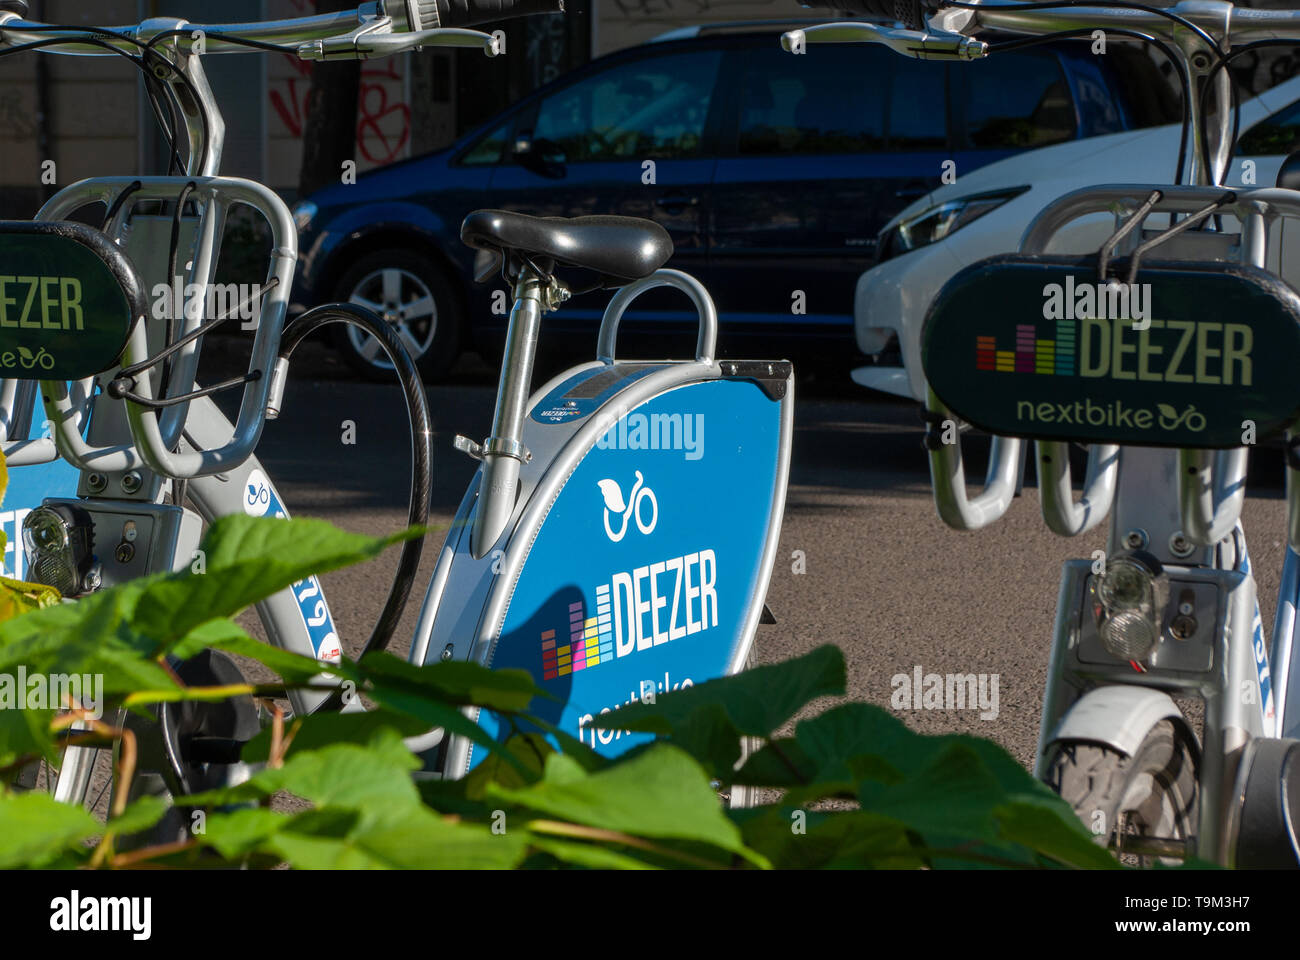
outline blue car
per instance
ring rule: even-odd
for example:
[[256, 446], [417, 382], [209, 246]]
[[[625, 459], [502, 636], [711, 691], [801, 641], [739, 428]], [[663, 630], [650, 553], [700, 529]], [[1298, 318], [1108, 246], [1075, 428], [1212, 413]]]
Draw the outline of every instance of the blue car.
[[[444, 150], [399, 163], [313, 194], [296, 207], [302, 256], [296, 295], [300, 307], [339, 299], [365, 304], [395, 324], [428, 380], [444, 377], [465, 348], [498, 357], [506, 323], [504, 282], [474, 285], [475, 255], [458, 240], [465, 214], [484, 206], [546, 216], [615, 214], [652, 218], [669, 230], [677, 252], [669, 265], [693, 273], [711, 289], [723, 324], [718, 346], [724, 356], [784, 354], [792, 358], [853, 357], [853, 295], [857, 277], [874, 262], [877, 233], [899, 210], [940, 184], [1019, 151], [1062, 141], [1171, 122], [1179, 116], [1175, 90], [1149, 55], [1117, 43], [1095, 56], [1086, 41], [1065, 41], [1013, 51], [987, 61], [954, 65], [906, 60], [877, 45], [826, 45], [795, 56], [780, 49], [779, 34], [797, 24], [769, 22], [689, 29], [597, 59], [536, 92]], [[656, 291], [638, 301], [623, 323], [624, 348], [664, 355], [690, 354], [695, 318], [682, 295]], [[546, 321], [542, 344], [592, 352], [603, 298], [579, 297]], [[349, 327], [337, 343], [349, 363], [367, 377], [387, 378], [390, 366], [374, 340]]]

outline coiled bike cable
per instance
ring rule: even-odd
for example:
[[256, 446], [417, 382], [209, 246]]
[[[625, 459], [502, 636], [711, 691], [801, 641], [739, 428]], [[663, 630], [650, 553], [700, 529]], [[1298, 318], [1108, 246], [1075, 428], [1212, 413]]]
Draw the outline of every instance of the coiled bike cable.
[[[418, 370], [394, 328], [363, 308], [348, 303], [334, 303], [313, 308], [284, 325], [278, 359], [287, 363], [293, 351], [308, 336], [330, 323], [345, 323], [359, 327], [377, 340], [393, 364], [402, 388], [410, 425], [412, 461], [408, 526], [423, 526], [427, 523], [431, 485], [431, 447], [432, 431], [427, 399]], [[377, 624], [358, 657], [388, 646], [407, 602], [417, 573], [424, 543], [424, 536], [404, 542], [388, 597]], [[340, 702], [337, 694], [319, 709], [326, 710]]]

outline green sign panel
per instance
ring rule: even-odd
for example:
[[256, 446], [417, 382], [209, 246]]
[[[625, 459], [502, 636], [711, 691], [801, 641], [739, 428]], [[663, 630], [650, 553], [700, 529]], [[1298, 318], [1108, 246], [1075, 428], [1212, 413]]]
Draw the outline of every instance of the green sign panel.
[[0, 221], [0, 378], [56, 380], [80, 380], [112, 367], [122, 355], [133, 321], [144, 314], [145, 300], [138, 276], [125, 256], [103, 235], [78, 223], [54, 222]]
[[1300, 410], [1300, 297], [1281, 280], [1256, 268], [1218, 263], [1144, 263], [1135, 284], [1099, 283], [1094, 259], [1008, 255], [982, 261], [962, 271], [945, 286], [930, 309], [922, 335], [923, 368], [936, 395], [955, 415], [991, 433], [1040, 439], [1196, 448], [1228, 448], [1283, 430]]

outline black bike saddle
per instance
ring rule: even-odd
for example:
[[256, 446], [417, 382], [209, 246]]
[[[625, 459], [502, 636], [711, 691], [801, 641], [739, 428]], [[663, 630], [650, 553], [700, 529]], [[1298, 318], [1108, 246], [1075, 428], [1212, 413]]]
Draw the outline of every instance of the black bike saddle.
[[662, 226], [650, 220], [616, 216], [589, 216], [570, 218], [543, 218], [499, 210], [480, 210], [468, 214], [461, 227], [461, 238], [468, 246], [504, 254], [517, 253], [552, 259], [557, 263], [589, 269], [608, 277], [630, 282], [650, 275], [667, 261], [673, 253], [672, 240]]

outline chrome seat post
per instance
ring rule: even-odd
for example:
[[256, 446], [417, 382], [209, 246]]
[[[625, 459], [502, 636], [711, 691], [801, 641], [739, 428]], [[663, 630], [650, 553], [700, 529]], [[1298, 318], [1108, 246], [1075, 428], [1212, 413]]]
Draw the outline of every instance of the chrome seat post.
[[483, 463], [477, 507], [471, 537], [471, 551], [475, 558], [482, 558], [500, 537], [514, 509], [520, 466], [531, 456], [522, 443], [522, 433], [542, 316], [548, 291], [548, 281], [539, 276], [531, 266], [522, 266], [514, 287], [514, 302], [510, 316], [491, 433], [481, 446], [475, 447], [458, 437], [458, 446], [480, 459]]

